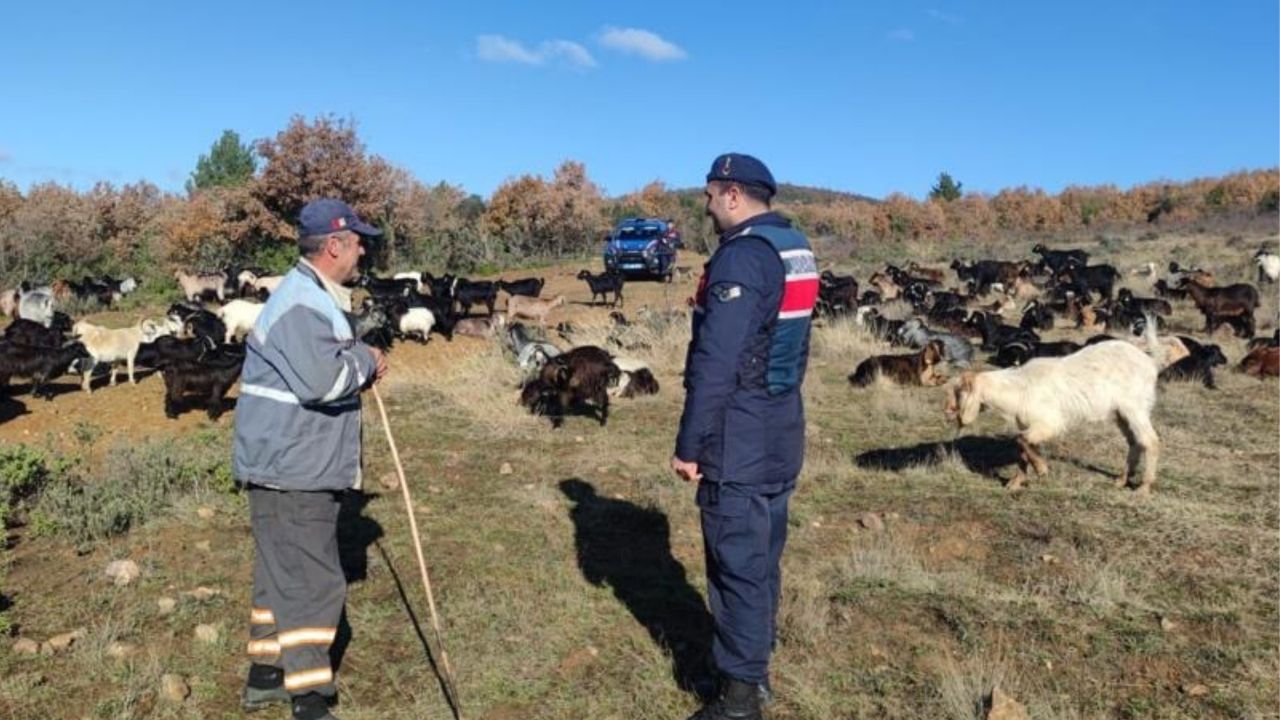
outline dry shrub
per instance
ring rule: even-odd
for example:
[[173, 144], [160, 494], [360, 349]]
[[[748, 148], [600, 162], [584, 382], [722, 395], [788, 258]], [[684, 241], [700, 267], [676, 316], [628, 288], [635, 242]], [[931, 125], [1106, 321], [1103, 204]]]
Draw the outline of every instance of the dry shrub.
[[451, 407], [451, 411], [460, 414], [498, 436], [515, 436], [526, 435], [539, 427], [540, 421], [519, 404], [519, 388], [523, 379], [521, 371], [503, 350], [501, 338], [495, 337], [478, 351], [439, 365], [434, 372], [425, 375], [425, 385], [443, 396]]
[[996, 686], [1009, 693], [1011, 687], [1018, 683], [1010, 662], [999, 648], [979, 652], [960, 661], [949, 658], [941, 671], [938, 686], [943, 708], [947, 717], [953, 720], [973, 720], [985, 717], [985, 703]]

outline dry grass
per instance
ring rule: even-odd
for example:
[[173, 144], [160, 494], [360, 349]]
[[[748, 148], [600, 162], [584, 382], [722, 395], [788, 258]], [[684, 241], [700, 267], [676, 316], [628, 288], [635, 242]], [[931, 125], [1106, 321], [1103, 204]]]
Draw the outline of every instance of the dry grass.
[[[1187, 384], [1162, 387], [1155, 422], [1165, 445], [1154, 496], [1143, 500], [1111, 486], [1125, 451], [1115, 428], [1098, 426], [1048, 445], [1051, 476], [1011, 495], [998, 480], [1012, 461], [1007, 426], [986, 415], [960, 439], [942, 417], [940, 388], [849, 387], [845, 377], [861, 359], [890, 349], [845, 321], [815, 329], [805, 391], [809, 430], [806, 465], [792, 507], [774, 684], [780, 696], [770, 715], [781, 720], [848, 718], [972, 718], [997, 683], [1039, 718], [1273, 718], [1280, 695], [1280, 401], [1277, 385], [1223, 371], [1216, 392]], [[662, 286], [628, 285], [627, 354], [649, 362], [663, 387], [660, 396], [616, 403], [607, 428], [577, 417], [555, 432], [514, 404], [519, 375], [498, 342], [459, 341], [421, 351], [446, 360], [418, 370], [416, 352], [396, 350], [387, 401], [410, 479], [450, 653], [468, 718], [684, 717], [697, 705], [677, 678], [706, 646], [702, 544], [692, 488], [671, 478], [665, 467], [682, 399], [679, 374], [689, 331], [683, 313], [642, 317], [637, 306], [665, 303]], [[168, 517], [81, 556], [49, 539], [22, 537], [8, 555], [5, 592], [20, 635], [41, 638], [82, 625], [91, 631], [82, 647], [66, 656], [23, 658], [0, 649], [0, 719], [59, 716], [107, 718], [235, 717], [251, 550], [242, 500], [234, 496], [201, 497], [219, 511], [209, 520], [179, 502]], [[352, 583], [347, 611], [354, 635], [341, 669], [342, 717], [355, 720], [448, 716], [410, 612], [430, 636], [398, 493], [378, 495], [343, 527], [363, 571]], [[1243, 279], [1257, 237], [1223, 251], [1223, 238], [1181, 234], [1153, 239], [1082, 237], [1079, 244], [1126, 269], [1150, 259], [1212, 265], [1225, 280]], [[159, 616], [155, 598], [200, 585], [224, 589], [225, 597]], [[113, 589], [99, 575], [106, 560], [128, 556], [148, 571], [137, 587]], [[154, 701], [155, 686], [164, 671], [188, 675], [194, 694], [180, 709]], [[376, 422], [367, 423], [366, 477], [378, 479], [390, 471]], [[933, 248], [879, 247], [880, 257], [941, 259], [970, 251], [941, 244]], [[594, 307], [575, 340], [607, 347], [614, 329]], [[106, 644], [116, 638], [144, 645], [145, 652], [125, 663], [104, 658]], [[222, 622], [224, 641], [204, 648], [189, 640], [197, 622]], [[1199, 314], [1179, 305], [1173, 327], [1199, 334]], [[857, 518], [865, 512], [884, 514], [884, 532], [862, 529]], [[1272, 323], [1278, 299], [1268, 293], [1259, 325]], [[1232, 361], [1244, 352], [1240, 340], [1221, 339]], [[1210, 688], [1194, 698], [1178, 688], [1195, 683]], [[1031, 240], [999, 255], [1025, 256]], [[873, 267], [853, 264], [860, 280]]]

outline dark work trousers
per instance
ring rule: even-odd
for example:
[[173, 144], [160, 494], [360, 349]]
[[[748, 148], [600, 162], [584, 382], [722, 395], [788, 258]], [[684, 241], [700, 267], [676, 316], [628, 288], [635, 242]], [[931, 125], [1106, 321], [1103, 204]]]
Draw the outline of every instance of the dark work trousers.
[[279, 491], [251, 485], [248, 493], [255, 550], [253, 597], [248, 651], [253, 662], [283, 668], [285, 689], [295, 696], [313, 692], [331, 696], [337, 693], [328, 650], [335, 639], [346, 595], [346, 583], [339, 559], [336, 530], [341, 496], [333, 492]]
[[776, 619], [781, 587], [780, 561], [787, 537], [788, 502], [793, 488], [769, 494], [761, 494], [746, 486], [704, 481], [699, 486], [697, 498], [701, 513], [710, 606], [715, 623], [712, 656], [720, 673], [744, 682], [757, 683], [767, 680], [769, 659], [776, 636]]

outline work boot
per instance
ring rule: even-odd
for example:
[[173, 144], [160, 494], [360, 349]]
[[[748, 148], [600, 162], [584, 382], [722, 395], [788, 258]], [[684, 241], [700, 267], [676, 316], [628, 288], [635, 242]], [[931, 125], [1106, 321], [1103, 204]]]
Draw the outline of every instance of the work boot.
[[760, 699], [760, 685], [756, 683], [749, 683], [730, 678], [723, 678], [717, 697], [687, 720], [763, 720]]
[[318, 693], [312, 692], [292, 698], [292, 716], [294, 720], [340, 720], [329, 711], [330, 699]]
[[283, 686], [283, 673], [281, 669], [265, 665], [255, 664], [251, 665], [246, 683], [241, 693], [241, 699], [242, 709], [247, 712], [253, 712], [275, 705], [289, 703], [290, 696]]
[[769, 679], [767, 677], [757, 685], [761, 708], [766, 707], [772, 703], [775, 698]]

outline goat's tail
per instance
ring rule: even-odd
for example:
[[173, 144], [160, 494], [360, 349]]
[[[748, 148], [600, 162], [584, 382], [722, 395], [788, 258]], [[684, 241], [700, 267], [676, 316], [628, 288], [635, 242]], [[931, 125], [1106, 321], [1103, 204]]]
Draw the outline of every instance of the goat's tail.
[[1157, 333], [1157, 319], [1151, 312], [1143, 312], [1144, 327], [1143, 336], [1146, 345], [1145, 352], [1156, 361], [1158, 367], [1164, 367], [1167, 353], [1166, 348], [1160, 344]]

